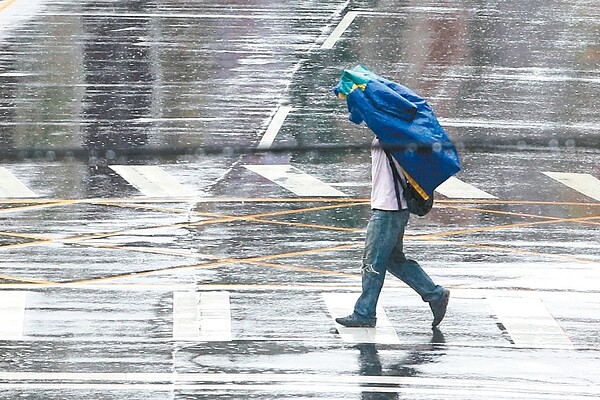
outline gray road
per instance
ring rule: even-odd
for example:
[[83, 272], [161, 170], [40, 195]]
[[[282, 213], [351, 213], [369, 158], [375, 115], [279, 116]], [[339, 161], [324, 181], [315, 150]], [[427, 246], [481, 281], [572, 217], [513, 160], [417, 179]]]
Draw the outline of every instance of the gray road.
[[[334, 399], [588, 399], [600, 397], [600, 179], [600, 86], [599, 7], [592, 2], [528, 1], [512, 2], [268, 1], [106, 1], [0, 0], [0, 398], [7, 399]], [[350, 310], [359, 292], [362, 243], [369, 213], [370, 169], [368, 150], [318, 149], [322, 146], [369, 143], [371, 131], [348, 121], [345, 104], [331, 94], [342, 70], [359, 63], [426, 96], [459, 149], [464, 170], [438, 190], [436, 207], [426, 218], [412, 218], [405, 241], [407, 255], [419, 260], [436, 281], [453, 290], [449, 312], [439, 331], [432, 332], [429, 306], [399, 281], [389, 278], [383, 291], [376, 329], [342, 329], [332, 319]]]

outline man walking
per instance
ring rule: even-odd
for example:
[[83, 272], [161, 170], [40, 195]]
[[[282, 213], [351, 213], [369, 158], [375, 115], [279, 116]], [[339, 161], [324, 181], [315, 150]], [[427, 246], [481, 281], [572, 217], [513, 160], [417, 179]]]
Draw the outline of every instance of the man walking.
[[[362, 268], [362, 293], [355, 304], [353, 313], [349, 316], [336, 318], [336, 322], [347, 327], [374, 327], [376, 323], [376, 305], [384, 283], [386, 270], [403, 281], [420, 295], [424, 302], [428, 302], [433, 314], [432, 328], [436, 328], [445, 316], [450, 294], [449, 290], [435, 284], [417, 262], [406, 258], [403, 251], [403, 236], [410, 214], [405, 203], [401, 185], [395, 185], [394, 178], [390, 163], [385, 151], [381, 148], [376, 138], [371, 149], [372, 167], [371, 217], [367, 229]], [[398, 171], [402, 174], [399, 164], [393, 160]], [[401, 179], [406, 179], [401, 175]]]

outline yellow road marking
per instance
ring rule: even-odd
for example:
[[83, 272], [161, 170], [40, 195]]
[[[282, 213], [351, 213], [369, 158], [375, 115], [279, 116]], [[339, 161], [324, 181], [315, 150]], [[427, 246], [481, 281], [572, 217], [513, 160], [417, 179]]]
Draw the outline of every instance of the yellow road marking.
[[42, 241], [50, 240], [50, 239], [39, 236], [24, 234], [15, 233], [11, 232], [4, 232], [0, 231], [0, 236], [12, 237], [17, 238], [30, 239]]
[[[250, 264], [281, 258], [288, 258], [303, 255], [351, 249], [362, 245], [362, 243], [351, 243], [349, 244], [339, 245], [328, 247], [276, 254], [267, 255], [245, 258], [224, 258], [219, 261], [166, 268], [157, 270], [151, 270], [134, 272], [106, 277], [95, 278], [77, 281], [67, 282], [63, 283], [72, 285], [79, 284], [84, 284], [109, 281], [120, 279], [160, 274], [193, 269], [204, 269], [231, 264], [241, 263]], [[336, 274], [345, 274], [339, 272]]]
[[554, 224], [566, 222], [579, 222], [596, 219], [600, 219], [600, 216], [591, 216], [589, 217], [567, 218], [554, 219], [543, 221], [536, 221], [519, 223], [502, 225], [485, 227], [481, 227], [459, 230], [450, 231], [428, 234], [418, 235], [406, 235], [406, 237], [417, 238], [422, 238], [422, 239], [456, 235], [482, 232], [516, 228], [527, 226], [551, 224]]
[[[159, 225], [147, 227], [132, 228], [124, 230], [91, 234], [79, 235], [63, 238], [45, 239], [43, 243], [51, 243], [55, 242], [64, 243], [77, 243], [86, 240], [104, 238], [135, 233], [136, 232], [158, 229], [183, 228], [228, 222], [243, 221], [255, 222], [256, 218], [290, 214], [330, 209], [360, 205], [363, 203], [348, 203], [350, 204], [333, 205], [312, 207], [293, 210], [286, 210], [242, 216], [219, 216], [215, 219], [192, 222], [186, 222], [164, 225]], [[38, 245], [38, 242], [19, 244], [20, 247], [25, 247], [28, 245]], [[0, 246], [1, 248], [11, 247], [15, 245], [9, 245], [7, 246]]]
[[1, 3], [0, 4], [0, 12], [1, 12], [5, 9], [17, 1], [15, 0], [6, 0], [5, 2]]
[[7, 280], [24, 283], [43, 284], [54, 284], [54, 282], [43, 280], [29, 278], [25, 278], [13, 276], [4, 275], [0, 275], [0, 280]]
[[356, 232], [361, 230], [362, 228], [359, 229], [355, 228], [350, 228], [322, 225], [302, 223], [281, 221], [268, 220], [256, 218], [252, 218], [247, 221], [255, 221], [261, 223], [276, 224], [280, 225], [301, 227], [318, 229], [339, 231], [350, 232]]
[[[338, 227], [332, 226], [270, 220], [266, 217], [280, 216], [322, 210], [369, 205], [369, 200], [323, 198], [325, 205], [238, 216], [229, 216], [191, 211], [192, 215], [213, 218], [208, 220], [128, 229], [119, 231], [81, 235], [59, 239], [46, 239], [31, 235], [13, 234], [9, 232], [0, 232], [0, 235], [19, 237], [38, 240], [33, 242], [2, 246], [3, 249], [39, 245], [55, 242], [94, 246], [94, 244], [80, 243], [86, 240], [129, 234], [145, 230], [158, 229], [181, 228], [239, 221], [277, 224], [310, 228], [358, 232], [363, 229]], [[571, 218], [563, 218], [506, 211], [492, 210], [452, 204], [529, 204], [598, 206], [598, 203], [568, 203], [525, 201], [502, 201], [496, 200], [474, 201], [438, 201], [438, 206], [468, 211], [508, 215], [526, 218], [540, 218], [545, 220], [457, 230], [421, 235], [407, 235], [408, 238], [435, 242], [440, 237], [547, 224], [580, 222], [578, 223], [600, 224], [600, 216], [594, 216]], [[215, 256], [205, 258], [215, 259], [213, 263], [174, 267], [161, 270], [143, 271], [116, 276], [79, 281], [81, 283], [118, 279], [130, 276], [138, 276], [161, 273], [176, 270], [198, 268], [207, 268], [235, 263], [242, 263], [281, 268], [285, 268], [324, 274], [352, 275], [339, 272], [278, 264], [267, 263], [266, 260], [352, 248], [362, 245], [362, 243], [353, 243], [348, 245], [314, 249], [297, 252], [274, 254], [243, 259], [233, 258], [221, 259]], [[121, 199], [117, 201], [102, 199], [72, 200], [32, 201], [0, 201], [0, 204], [27, 204], [24, 206], [0, 210], [0, 212], [9, 212], [74, 204], [89, 204], [146, 209], [172, 213], [190, 213], [190, 210], [139, 204], [155, 202], [155, 199], [129, 199], [135, 204], [128, 204]], [[513, 249], [497, 246], [460, 242], [438, 241], [462, 246], [488, 249], [498, 251], [506, 251], [539, 256], [573, 260], [573, 257], [562, 257], [550, 254]], [[236, 201], [241, 202], [295, 202], [318, 203], [316, 198], [294, 199], [202, 199], [206, 202]], [[184, 255], [164, 250], [148, 250], [148, 252], [176, 255]], [[103, 246], [107, 248], [133, 250], [125, 246]], [[584, 259], [574, 259], [581, 262], [594, 263], [593, 261]], [[52, 283], [47, 281], [29, 280], [29, 282]]]
[[446, 205], [443, 208], [460, 210], [471, 211], [493, 214], [508, 215], [521, 217], [528, 218], [533, 218], [556, 219], [561, 219], [558, 217], [554, 217], [536, 214], [532, 214], [515, 212], [498, 210], [493, 210], [481, 208], [465, 206]]
[[[61, 206], [65, 205], [69, 205], [78, 202], [75, 200], [61, 200], [59, 201], [49, 201], [43, 202], [36, 204], [31, 205], [31, 204], [25, 206], [17, 207], [12, 207], [0, 209], [0, 213], [10, 213], [20, 211], [28, 211], [28, 210], [44, 208]], [[14, 204], [23, 204], [21, 203], [11, 203]], [[6, 204], [12, 204], [10, 203], [3, 203]], [[31, 203], [30, 201], [26, 203]]]
[[431, 238], [421, 238], [429, 243], [437, 243], [451, 245], [455, 245], [459, 247], [467, 247], [511, 253], [536, 256], [546, 258], [558, 259], [562, 261], [575, 261], [588, 264], [600, 264], [600, 262], [588, 259], [577, 257], [570, 255], [562, 255], [546, 253], [542, 253], [528, 250], [517, 249], [506, 247], [492, 245], [471, 243], [467, 242], [460, 242], [448, 240], [443, 240]]

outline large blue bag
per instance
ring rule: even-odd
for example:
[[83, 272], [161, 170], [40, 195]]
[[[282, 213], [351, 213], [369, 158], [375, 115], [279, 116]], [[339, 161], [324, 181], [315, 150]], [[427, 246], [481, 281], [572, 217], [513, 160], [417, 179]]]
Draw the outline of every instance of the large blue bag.
[[410, 183], [421, 196], [426, 199], [433, 194], [435, 188], [460, 170], [460, 162], [455, 146], [439, 123], [432, 109], [426, 101], [408, 88], [374, 74], [362, 65], [343, 71], [340, 82], [334, 89], [335, 94], [342, 98], [346, 99], [351, 121], [359, 125], [364, 121], [377, 137], [384, 148], [388, 148], [391, 155], [397, 160]]

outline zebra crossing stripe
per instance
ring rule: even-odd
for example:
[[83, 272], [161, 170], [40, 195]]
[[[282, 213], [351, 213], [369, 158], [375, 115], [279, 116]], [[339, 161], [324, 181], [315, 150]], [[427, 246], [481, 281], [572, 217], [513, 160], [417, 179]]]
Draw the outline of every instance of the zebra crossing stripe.
[[25, 198], [38, 197], [35, 193], [28, 188], [22, 183], [4, 167], [0, 167], [0, 198]]
[[487, 297], [498, 319], [508, 333], [515, 346], [520, 347], [548, 348], [567, 349], [574, 349], [574, 345], [540, 299], [535, 297]]
[[542, 172], [547, 176], [593, 199], [600, 201], [600, 180], [589, 174], [585, 173], [572, 173], [550, 172]]
[[203, 341], [232, 341], [230, 299], [229, 292], [206, 292], [201, 294], [194, 291], [177, 291], [173, 293], [173, 339], [178, 340]]
[[158, 166], [132, 166], [114, 165], [109, 167], [117, 173], [137, 189], [144, 195], [150, 197], [190, 197], [195, 195], [193, 191], [178, 182]]
[[24, 320], [27, 292], [19, 291], [2, 291], [0, 294], [0, 321], [3, 321], [0, 325], [0, 340], [20, 340], [23, 338]]
[[495, 199], [496, 197], [454, 177], [451, 177], [435, 189], [437, 192], [448, 198], [459, 199]]
[[245, 168], [266, 178], [299, 196], [332, 197], [344, 197], [346, 194], [326, 184], [312, 176], [305, 173], [297, 168], [290, 165], [244, 165]]
[[344, 342], [355, 343], [401, 344], [396, 332], [392, 326], [382, 306], [378, 303], [377, 310], [377, 325], [373, 328], [348, 328], [335, 323], [335, 317], [346, 316], [353, 312], [353, 306], [358, 296], [358, 293], [322, 293], [322, 296], [338, 330], [341, 338]]

